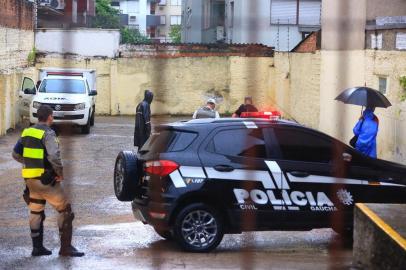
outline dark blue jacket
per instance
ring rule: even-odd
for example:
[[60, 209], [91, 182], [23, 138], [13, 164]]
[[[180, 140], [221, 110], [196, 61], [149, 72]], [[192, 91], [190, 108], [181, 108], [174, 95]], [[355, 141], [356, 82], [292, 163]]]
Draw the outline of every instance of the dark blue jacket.
[[375, 158], [377, 157], [377, 149], [376, 138], [378, 131], [379, 122], [378, 118], [374, 115], [373, 111], [367, 108], [363, 113], [362, 117], [357, 123], [353, 129], [353, 133], [358, 137], [355, 148], [359, 151], [365, 155]]

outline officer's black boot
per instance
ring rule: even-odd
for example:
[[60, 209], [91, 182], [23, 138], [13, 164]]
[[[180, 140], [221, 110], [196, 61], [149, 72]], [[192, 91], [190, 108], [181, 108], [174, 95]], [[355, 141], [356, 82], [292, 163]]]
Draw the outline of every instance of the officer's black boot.
[[85, 255], [84, 253], [79, 251], [74, 247], [71, 245], [72, 237], [72, 223], [74, 216], [72, 212], [68, 211], [66, 212], [65, 213], [65, 218], [62, 227], [62, 229], [60, 229], [60, 233], [61, 247], [59, 253], [60, 256], [81, 257]]
[[43, 244], [43, 227], [42, 224], [39, 232], [39, 236], [33, 237], [32, 238], [33, 245], [32, 256], [47, 256], [52, 254], [52, 252], [44, 247]]

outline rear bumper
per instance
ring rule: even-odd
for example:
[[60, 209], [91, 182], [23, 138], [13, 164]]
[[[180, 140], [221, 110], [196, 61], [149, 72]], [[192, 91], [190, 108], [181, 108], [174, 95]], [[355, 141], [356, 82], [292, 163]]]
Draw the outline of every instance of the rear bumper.
[[152, 202], [145, 204], [135, 199], [132, 203], [132, 208], [133, 214], [136, 219], [141, 221], [145, 224], [148, 224], [155, 227], [165, 230], [170, 230], [170, 222], [169, 224], [171, 209], [172, 209], [171, 204], [160, 203]]

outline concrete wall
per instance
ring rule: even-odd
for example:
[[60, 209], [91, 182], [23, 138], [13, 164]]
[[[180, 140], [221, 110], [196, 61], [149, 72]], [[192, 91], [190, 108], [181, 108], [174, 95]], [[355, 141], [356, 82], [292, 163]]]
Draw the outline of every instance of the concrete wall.
[[373, 20], [377, 17], [382, 16], [405, 16], [406, 14], [406, 1], [404, 0], [390, 0], [390, 5], [388, 1], [377, 0], [367, 0], [367, 20]]
[[14, 0], [0, 0], [0, 91], [0, 135], [5, 134], [6, 130], [14, 127], [19, 120], [17, 110], [18, 90], [21, 80], [24, 75], [33, 75], [33, 69], [29, 68], [28, 56], [34, 47], [33, 16], [33, 9], [32, 4], [26, 1]]
[[366, 0], [359, 0], [355, 1], [351, 0], [323, 0], [322, 5], [322, 49], [325, 50], [364, 50], [366, 18]]
[[41, 29], [36, 31], [36, 35], [35, 39], [36, 47], [39, 52], [56, 53], [65, 53], [76, 54], [84, 56], [95, 56], [114, 57], [118, 56], [118, 52], [120, 39], [120, 35], [119, 30], [91, 29], [77, 29], [73, 30], [51, 29]]

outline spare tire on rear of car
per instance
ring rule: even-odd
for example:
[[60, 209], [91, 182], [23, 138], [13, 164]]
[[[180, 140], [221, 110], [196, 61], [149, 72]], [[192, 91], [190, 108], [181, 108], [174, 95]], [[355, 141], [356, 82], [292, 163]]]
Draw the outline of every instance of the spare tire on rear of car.
[[115, 194], [118, 200], [123, 201], [132, 201], [135, 197], [137, 188], [139, 185], [141, 177], [141, 172], [138, 165], [138, 161], [137, 157], [135, 153], [131, 151], [121, 151], [118, 155], [116, 159], [114, 171], [114, 188]]

